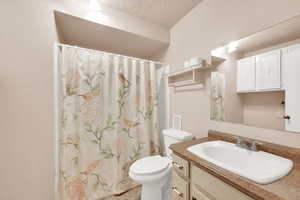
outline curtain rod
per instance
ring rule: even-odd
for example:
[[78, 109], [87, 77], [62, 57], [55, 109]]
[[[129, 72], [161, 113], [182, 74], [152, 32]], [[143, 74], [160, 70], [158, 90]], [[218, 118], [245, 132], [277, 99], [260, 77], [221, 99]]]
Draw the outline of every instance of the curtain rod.
[[69, 45], [56, 42], [56, 45], [60, 47], [64, 47], [75, 48], [85, 50], [90, 50], [98, 52], [105, 54], [114, 55], [114, 56], [118, 56], [126, 58], [130, 58], [131, 59], [143, 61], [148, 62], [150, 62], [161, 65], [165, 65], [167, 64], [155, 61], [149, 60], [133, 57], [123, 55], [119, 54], [112, 53], [98, 50], [85, 48], [76, 46]]

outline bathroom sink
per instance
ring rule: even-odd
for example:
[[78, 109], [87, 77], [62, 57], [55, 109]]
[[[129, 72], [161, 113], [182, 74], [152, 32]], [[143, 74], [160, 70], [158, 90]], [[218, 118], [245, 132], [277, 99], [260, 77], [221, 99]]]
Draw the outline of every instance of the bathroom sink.
[[188, 151], [203, 159], [212, 163], [227, 170], [249, 179], [257, 183], [262, 184], [267, 184], [275, 181], [281, 178], [289, 173], [293, 167], [293, 163], [291, 160], [269, 153], [261, 151], [252, 151], [238, 147], [232, 143], [221, 141], [214, 141], [210, 142], [206, 142], [195, 145], [188, 148]]

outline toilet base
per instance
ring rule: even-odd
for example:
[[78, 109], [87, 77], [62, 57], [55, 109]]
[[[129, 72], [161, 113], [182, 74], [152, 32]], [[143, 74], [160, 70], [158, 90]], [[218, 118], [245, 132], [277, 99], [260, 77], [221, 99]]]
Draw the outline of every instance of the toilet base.
[[163, 200], [162, 195], [161, 186], [157, 184], [143, 184], [142, 189], [141, 200]]
[[142, 185], [142, 189], [141, 200], [171, 200], [171, 174], [168, 174], [168, 175], [164, 181], [158, 182], [154, 182]]

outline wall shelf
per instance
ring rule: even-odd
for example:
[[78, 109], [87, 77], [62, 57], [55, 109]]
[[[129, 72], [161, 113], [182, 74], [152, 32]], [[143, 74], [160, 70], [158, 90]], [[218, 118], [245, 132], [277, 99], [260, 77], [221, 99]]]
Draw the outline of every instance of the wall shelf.
[[210, 58], [202, 63], [202, 65], [185, 68], [172, 72], [167, 75], [168, 77], [168, 83], [170, 87], [181, 87], [185, 86], [196, 85], [203, 86], [201, 75], [201, 71], [207, 70], [209, 69], [213, 69], [220, 64], [226, 60], [220, 57], [212, 56]]
[[194, 70], [200, 69], [200, 67], [188, 67], [190, 68], [186, 68], [182, 69], [172, 72], [167, 75], [169, 77], [167, 78], [172, 78], [178, 76], [180, 76], [187, 73], [193, 73]]
[[200, 69], [203, 67], [201, 67], [197, 66], [199, 67], [195, 67], [185, 68], [168, 74], [168, 83], [170, 87], [180, 87], [193, 85], [200, 84]]

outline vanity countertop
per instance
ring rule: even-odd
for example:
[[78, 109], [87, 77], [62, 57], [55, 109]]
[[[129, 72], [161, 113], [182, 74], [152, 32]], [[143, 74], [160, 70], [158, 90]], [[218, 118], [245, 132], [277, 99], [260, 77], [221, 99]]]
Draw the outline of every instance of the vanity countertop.
[[[269, 143], [263, 141], [259, 141], [258, 150], [260, 150], [275, 154], [293, 160], [294, 166], [291, 172], [286, 176], [270, 184], [265, 185], [261, 185], [254, 182], [231, 172], [215, 165], [205, 160], [198, 157], [187, 150], [188, 147], [201, 143], [210, 141], [221, 140], [230, 142], [234, 142], [233, 135], [228, 134], [214, 131], [209, 131], [208, 137], [180, 143], [174, 144], [170, 146], [174, 153], [183, 158], [191, 162], [198, 167], [217, 177], [225, 182], [230, 185], [234, 187], [242, 192], [247, 194], [253, 198], [259, 200], [300, 200], [300, 149], [293, 148], [275, 144]], [[251, 140], [250, 138], [246, 138], [240, 137], [246, 140]]]

